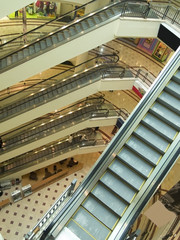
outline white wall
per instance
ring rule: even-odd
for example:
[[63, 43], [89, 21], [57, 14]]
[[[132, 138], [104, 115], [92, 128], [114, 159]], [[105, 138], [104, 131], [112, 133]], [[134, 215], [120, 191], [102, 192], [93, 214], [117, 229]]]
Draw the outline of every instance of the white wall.
[[38, 56], [5, 72], [1, 73], [1, 80], [0, 91], [10, 86], [28, 78], [32, 76], [72, 58], [77, 56], [94, 48], [98, 46], [106, 43], [112, 40], [117, 37], [150, 37], [154, 38], [157, 37], [158, 29], [160, 24], [160, 20], [153, 21], [149, 22], [149, 21], [145, 19], [141, 19], [137, 20], [122, 18], [124, 19], [117, 19], [86, 34], [83, 34], [79, 37], [70, 41], [65, 42], [64, 44]]
[[29, 167], [25, 169], [18, 171], [17, 172], [7, 176], [3, 178], [1, 178], [1, 181], [8, 179], [22, 178], [20, 177], [22, 176], [36, 170], [43, 168], [60, 161], [67, 158], [77, 155], [82, 154], [86, 154], [96, 152], [103, 152], [106, 147], [106, 145], [98, 145], [96, 146], [91, 146], [80, 148], [78, 148], [74, 150], [64, 154], [58, 156], [50, 159], [48, 160], [43, 161], [45, 162], [39, 163], [37, 160], [37, 164], [31, 167]]
[[6, 132], [12, 129], [14, 129], [23, 124], [37, 118], [42, 116], [50, 112], [57, 110], [82, 99], [89, 96], [94, 94], [100, 91], [115, 90], [125, 90], [132, 89], [135, 80], [134, 78], [130, 78], [125, 80], [121, 79], [116, 79], [113, 83], [109, 80], [105, 81], [106, 80], [98, 81], [92, 84], [81, 88], [77, 90], [65, 95], [61, 97], [57, 96], [57, 99], [51, 101], [33, 109], [12, 118], [0, 123], [0, 127], [1, 133], [2, 135], [2, 132]]
[[71, 134], [79, 131], [83, 129], [95, 127], [100, 126], [111, 126], [115, 125], [116, 122], [118, 117], [106, 117], [108, 118], [103, 118], [95, 119], [91, 120], [91, 119], [84, 121], [78, 124], [73, 125], [72, 127], [68, 127], [63, 130], [57, 131], [57, 132], [53, 134], [42, 138], [38, 140], [33, 141], [33, 142], [20, 147], [9, 152], [5, 152], [5, 153], [1, 155], [0, 162], [0, 163], [7, 160], [17, 156], [24, 153], [40, 147], [45, 145], [51, 142], [55, 141], [60, 138], [62, 138]]
[[9, 14], [26, 6], [35, 1], [31, 0], [5, 0], [7, 1], [1, 0], [0, 13], [0, 18], [2, 18]]

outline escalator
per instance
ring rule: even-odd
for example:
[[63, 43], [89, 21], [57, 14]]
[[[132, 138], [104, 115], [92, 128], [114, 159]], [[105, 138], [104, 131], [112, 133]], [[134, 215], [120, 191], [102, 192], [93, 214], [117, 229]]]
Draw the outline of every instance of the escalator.
[[[36, 29], [29, 32], [21, 36], [2, 45], [2, 48], [11, 49], [9, 53], [4, 55], [1, 53], [0, 65], [1, 81], [0, 90], [4, 89], [9, 86], [25, 79], [40, 72], [72, 58], [80, 54], [96, 47], [113, 39], [117, 32], [117, 24], [120, 16], [135, 17], [144, 17], [144, 13], [147, 7], [147, 4], [141, 4], [139, 8], [139, 2], [133, 3], [117, 2], [99, 9], [64, 26], [56, 29], [50, 33], [44, 35], [34, 39], [29, 42], [28, 39], [29, 35], [32, 36]], [[150, 18], [157, 18], [153, 12], [150, 12]], [[41, 32], [40, 27], [37, 31]], [[88, 45], [83, 43], [88, 42]], [[11, 47], [14, 46], [14, 51]], [[12, 76], [19, 76], [15, 78]], [[85, 4], [84, 7], [89, 4]]]
[[1, 136], [3, 140], [4, 147], [0, 150], [1, 162], [5, 161], [11, 158], [32, 150], [36, 147], [37, 148], [56, 140], [56, 139], [61, 138], [80, 130], [87, 128], [95, 127], [100, 126], [112, 126], [116, 124], [117, 118], [121, 118], [124, 122], [128, 116], [128, 112], [124, 109], [120, 109], [116, 108], [111, 104], [106, 102], [102, 97], [98, 98], [90, 98], [75, 104], [74, 105], [53, 114], [49, 114], [39, 119], [35, 119], [35, 121], [28, 123], [23, 127], [19, 127], [18, 129], [9, 132]]
[[85, 154], [93, 152], [103, 151], [106, 146], [106, 141], [102, 137], [101, 133], [93, 130], [95, 129], [88, 128], [65, 137], [57, 139], [54, 141], [40, 147], [19, 155], [15, 157], [9, 159], [0, 164], [0, 176], [1, 180], [16, 178], [28, 173], [32, 171], [35, 171], [41, 168], [46, 165], [47, 166], [65, 159], [79, 154]]
[[76, 191], [71, 199], [51, 224], [45, 229], [43, 235], [38, 239], [54, 239], [63, 240], [66, 235], [66, 239], [97, 240], [111, 239], [121, 240], [125, 239], [127, 232], [163, 179], [170, 170], [180, 153], [180, 69], [180, 47], [166, 66], [162, 71], [148, 93], [144, 97], [138, 105], [112, 141], [110, 145], [103, 153], [89, 174]]
[[[22, 124], [23, 124], [48, 113], [51, 111], [55, 111], [55, 109], [59, 109], [72, 103], [94, 94], [98, 92], [98, 91], [128, 89], [132, 89], [133, 84], [135, 79], [129, 69], [124, 69], [124, 66], [117, 64], [109, 64], [111, 63], [97, 66], [87, 69], [80, 73], [69, 77], [64, 78], [64, 75], [57, 75], [53, 77], [49, 87], [49, 84], [45, 87], [40, 88], [44, 82], [41, 85], [39, 82], [38, 86], [28, 88], [29, 95], [13, 102], [3, 107], [3, 99], [0, 104], [1, 106], [0, 113], [0, 128], [5, 132], [17, 127]], [[18, 93], [14, 96], [18, 99]], [[112, 84], [108, 81], [110, 79]], [[113, 84], [112, 83], [113, 80], [115, 80]], [[37, 87], [39, 89], [37, 92]]]

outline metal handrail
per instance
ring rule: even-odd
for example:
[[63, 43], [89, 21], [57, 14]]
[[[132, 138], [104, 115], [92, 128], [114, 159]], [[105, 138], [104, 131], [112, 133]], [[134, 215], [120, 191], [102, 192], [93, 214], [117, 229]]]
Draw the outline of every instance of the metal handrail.
[[[35, 133], [27, 137], [25, 136], [24, 132], [17, 135], [16, 133], [15, 137], [21, 136], [20, 141], [18, 140], [15, 142], [10, 143], [7, 145], [8, 147], [7, 149], [6, 146], [0, 149], [0, 155], [8, 152], [13, 150], [17, 148], [18, 145], [23, 146], [33, 141], [41, 139], [43, 136], [44, 131], [47, 131], [48, 129], [48, 132], [46, 132], [46, 137], [54, 133], [53, 130], [55, 128], [60, 125], [59, 123], [51, 127], [47, 128], [45, 123], [43, 126], [43, 129], [41, 129], [41, 126], [36, 126], [35, 129], [40, 128], [38, 132], [33, 132]], [[76, 123], [77, 122], [75, 121], [80, 122], [85, 120], [85, 116], [87, 119], [92, 118], [97, 118], [96, 114], [100, 113], [102, 114], [105, 110], [106, 112], [105, 116], [108, 117], [112, 112], [116, 112], [116, 113], [119, 117], [123, 117], [124, 121], [128, 116], [128, 114], [124, 111], [120, 109], [119, 110], [112, 108], [113, 109], [107, 108], [97, 108], [95, 109], [87, 109], [87, 111], [81, 115], [73, 116], [68, 120]], [[80, 121], [76, 120], [80, 117], [78, 116], [82, 116], [85, 115], [83, 119], [83, 120]], [[65, 118], [64, 121], [61, 122], [61, 126], [65, 123], [69, 124]], [[3, 141], [5, 146], [8, 140], [7, 138], [6, 141]], [[101, 105], [94, 105], [94, 107], [101, 107]], [[31, 129], [26, 129], [27, 134]], [[13, 137], [12, 135], [10, 139], [14, 138]], [[46, 128], [45, 130], [44, 128], [45, 126]], [[61, 118], [62, 120], [64, 119], [62, 118]], [[65, 116], [66, 117], [67, 113]], [[49, 123], [48, 121], [47, 124]], [[94, 117], [93, 115], [94, 113]], [[24, 134], [24, 138], [23, 136]]]
[[[109, 57], [114, 57], [115, 55], [116, 59], [114, 62], [114, 58], [112, 58], [112, 62], [117, 63], [119, 61], [119, 57], [118, 55], [110, 54], [105, 54], [107, 55], [99, 56], [99, 55], [85, 61], [84, 62], [72, 67], [71, 67], [68, 69], [60, 73], [58, 73], [48, 78], [44, 79], [43, 80], [32, 85], [23, 89], [18, 92], [17, 92], [12, 95], [6, 97], [2, 99], [0, 99], [0, 102], [5, 100], [13, 96], [17, 96], [20, 92], [21, 93], [25, 91], [28, 91], [36, 86], [40, 86], [38, 85], [43, 84], [50, 80], [54, 80], [54, 78], [64, 76], [62, 75], [72, 71], [81, 66], [90, 63], [88, 62], [93, 62], [98, 59], [102, 59], [100, 58], [108, 56]], [[71, 77], [70, 75], [69, 77]]]
[[73, 194], [75, 186], [77, 182], [77, 181], [75, 178], [71, 183], [60, 196], [50, 208], [46, 213], [38, 222], [25, 236], [25, 239], [27, 240], [31, 240], [39, 233], [41, 229], [50, 218], [56, 212], [58, 211], [64, 201]]
[[[142, 2], [140, 1], [134, 2], [136, 3], [129, 1], [130, 2], [124, 1], [119, 1], [112, 4], [108, 5], [107, 5], [106, 9], [111, 8], [113, 6], [115, 6], [121, 4], [124, 9], [124, 11], [121, 13], [119, 14], [122, 16], [126, 15], [125, 10], [127, 6], [129, 4], [136, 4], [140, 3], [142, 6]], [[34, 40], [30, 43], [26, 44], [15, 51], [13, 53], [14, 53], [18, 52], [19, 51], [23, 48], [24, 50], [27, 46], [28, 47], [36, 42], [36, 43], [41, 40], [45, 39], [47, 37], [46, 35], [44, 36], [37, 39], [39, 40]], [[80, 22], [85, 20], [86, 19], [90, 18], [91, 16], [104, 11], [104, 9], [100, 9], [96, 10], [92, 13], [85, 15], [85, 16], [80, 18], [79, 21]], [[75, 25], [76, 24], [76, 20], [75, 22], [72, 22], [61, 28], [52, 32], [52, 34], [54, 34], [56, 33], [64, 30]], [[84, 5], [84, 7], [89, 4], [95, 1], [89, 1], [91, 2], [87, 3], [80, 7], [78, 8], [81, 9]], [[0, 58], [0, 59], [4, 59], [2, 58], [7, 57], [12, 54], [12, 51], [11, 53], [7, 54]], [[148, 4], [144, 2], [143, 1], [143, 5], [146, 7], [148, 7]], [[67, 14], [74, 12], [78, 10], [76, 9], [72, 11]], [[19, 38], [24, 36], [29, 33], [26, 33], [19, 37]], [[136, 17], [136, 14], [134, 14], [134, 17]], [[40, 28], [41, 26], [37, 27]], [[33, 30], [29, 31], [32, 32], [32, 31]], [[11, 43], [13, 41], [12, 39]], [[142, 13], [141, 11], [140, 13]], [[51, 21], [53, 21], [52, 19]], [[18, 39], [17, 37], [16, 39]], [[7, 44], [6, 42], [5, 44]]]
[[[108, 67], [115, 68], [122, 68], [123, 71], [124, 68], [118, 65], [102, 64], [103, 65], [99, 64], [101, 65], [95, 66], [90, 68], [89, 71], [83, 71], [82, 73], [87, 75], [85, 76], [88, 76], [98, 69], [99, 73], [100, 72], [102, 77], [105, 77], [105, 74], [107, 71]], [[73, 82], [74, 81], [72, 76], [71, 76], [69, 77], [68, 77], [64, 79], [63, 80], [63, 84], [64, 82], [63, 86], [65, 86]], [[50, 88], [46, 88], [48, 89], [44, 89], [45, 91], [42, 91], [42, 96], [47, 93], [45, 92], [47, 91], [50, 91]], [[24, 103], [29, 101], [29, 100], [28, 98], [25, 102], [25, 100], [21, 101], [21, 104], [25, 104]], [[16, 107], [17, 105], [14, 105], [12, 104], [10, 109], [12, 109]], [[32, 95], [35, 96], [32, 98], [39, 98], [38, 93], [36, 97], [36, 94]], [[41, 103], [37, 105], [39, 106], [43, 104], [42, 102], [41, 102]], [[113, 74], [113, 72], [107, 72], [109, 73]], [[3, 107], [1, 110], [2, 113], [3, 109]], [[20, 111], [23, 112], [25, 112], [25, 108], [24, 111]], [[92, 84], [90, 83], [92, 82], [88, 83], [88, 84]], [[80, 76], [83, 77], [83, 76], [84, 75]], [[69, 81], [69, 82], [67, 81], [68, 79]], [[76, 76], [75, 79], [76, 81]], [[52, 89], [52, 84], [51, 87]], [[20, 102], [19, 105], [20, 107]], [[17, 102], [15, 103], [17, 104]], [[54, 88], [54, 85], [53, 86]], [[73, 92], [73, 89], [72, 90]]]

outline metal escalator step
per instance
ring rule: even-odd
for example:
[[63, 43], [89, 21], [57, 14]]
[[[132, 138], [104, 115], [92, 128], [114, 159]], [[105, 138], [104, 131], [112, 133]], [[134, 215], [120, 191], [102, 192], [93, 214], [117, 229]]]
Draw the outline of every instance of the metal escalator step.
[[134, 171], [126, 166], [126, 165], [122, 163], [116, 158], [111, 164], [108, 168], [112, 171], [122, 179], [129, 184], [134, 188], [137, 190], [139, 190], [143, 184], [145, 180], [145, 178], [144, 178]]
[[158, 98], [157, 101], [169, 108], [176, 112], [178, 114], [180, 114], [180, 103], [179, 99], [176, 98], [170, 94], [164, 91]]
[[68, 240], [68, 239], [73, 240], [82, 240], [76, 236], [71, 230], [70, 232], [70, 229], [66, 227], [64, 227], [58, 236], [57, 239]]
[[74, 26], [76, 32], [78, 33], [82, 31], [83, 30], [81, 24], [80, 23], [76, 23]]
[[18, 51], [18, 60], [22, 60], [24, 57], [23, 51]]
[[30, 49], [27, 48], [23, 49], [23, 54], [25, 58], [28, 56], [29, 56], [29, 50]]
[[102, 13], [99, 13], [99, 15], [103, 22], [104, 21], [108, 19], [108, 17], [104, 12], [100, 12]]
[[89, 28], [88, 22], [85, 20], [86, 21], [81, 21], [81, 25], [83, 30], [85, 30]]
[[49, 37], [45, 39], [47, 47], [48, 47], [52, 46], [53, 42], [52, 43], [51, 37]]
[[97, 15], [94, 15], [93, 18], [95, 23], [98, 24], [102, 22], [101, 18]]
[[148, 113], [144, 119], [143, 118], [142, 123], [148, 127], [149, 128], [157, 132], [158, 132], [158, 134], [162, 136], [169, 141], [171, 141], [172, 142], [177, 132], [176, 130], [169, 125], [165, 123], [161, 120], [149, 113]]
[[37, 41], [37, 43], [35, 43], [35, 52], [39, 52], [41, 49], [40, 45]]
[[114, 16], [114, 12], [110, 9], [106, 10], [105, 12], [109, 18], [113, 17]]
[[157, 164], [161, 157], [161, 154], [158, 152], [154, 150], [156, 149], [150, 148], [151, 147], [140, 140], [137, 137], [133, 136], [132, 135], [126, 144], [127, 148], [128, 147], [135, 152], [140, 156], [145, 159], [149, 162], [153, 164]]
[[155, 132], [154, 132], [150, 129], [149, 129], [141, 124], [135, 129], [134, 134], [135, 135], [139, 138], [144, 142], [146, 143], [158, 151], [162, 154], [164, 154], [167, 149], [168, 145], [169, 147], [169, 142], [167, 140], [160, 136]]
[[122, 6], [118, 6], [120, 5], [116, 6], [115, 6], [110, 9], [114, 12], [115, 16], [116, 15], [120, 14], [122, 11]]
[[70, 35], [69, 29], [65, 29], [63, 32], [63, 33], [65, 37], [66, 40], [68, 37], [69, 39]]
[[71, 36], [73, 36], [77, 34], [77, 31], [76, 31], [74, 26], [73, 26], [69, 28], [69, 33], [70, 31]]
[[11, 65], [12, 63], [12, 58], [13, 57], [9, 56], [5, 59], [7, 59], [7, 66]]
[[62, 32], [58, 32], [60, 33], [57, 33], [57, 35], [59, 42], [63, 40], [64, 40], [64, 36]]
[[72, 218], [75, 222], [76, 222], [90, 235], [94, 237], [94, 239], [102, 240], [106, 239], [109, 234], [110, 234], [110, 230], [94, 217], [87, 211], [83, 208], [81, 206]]
[[99, 180], [103, 183], [113, 191], [119, 196], [123, 199], [129, 203], [131, 202], [135, 195], [136, 195], [137, 191], [133, 189], [129, 186], [123, 182], [117, 177], [113, 174], [108, 171], [102, 176], [103, 177]]
[[30, 55], [31, 55], [35, 53], [35, 49], [33, 45], [29, 46], [29, 51]]
[[70, 220], [67, 225], [66, 227], [70, 230], [78, 237], [79, 237], [80, 240], [84, 239], [85, 240], [94, 240], [94, 238], [89, 234], [85, 231], [83, 230], [85, 229], [81, 228], [81, 226], [74, 221], [72, 220]]
[[51, 36], [52, 42], [53, 44], [57, 44], [58, 42], [57, 35], [55, 34]]
[[174, 112], [168, 109], [159, 103], [156, 102], [149, 110], [149, 112], [153, 113], [156, 116], [160, 119], [161, 119], [165, 122], [172, 126], [174, 128], [178, 130], [179, 132], [180, 128], [180, 116]]
[[86, 20], [88, 23], [90, 27], [92, 27], [96, 24], [95, 23], [92, 17], [91, 17]]
[[178, 70], [174, 75], [172, 78], [172, 80], [180, 84], [180, 70]]
[[174, 81], [170, 81], [165, 88], [164, 92], [165, 91], [166, 91], [170, 93], [176, 97], [176, 98], [180, 99], [180, 84], [178, 84], [178, 83]]
[[12, 63], [14, 63], [18, 61], [18, 57], [17, 53], [16, 53], [12, 55]]
[[47, 49], [46, 48], [47, 46], [45, 40], [41, 40], [40, 43], [41, 50]]
[[127, 207], [128, 205], [118, 197], [119, 196], [115, 194], [99, 182], [91, 192], [91, 194], [92, 194], [97, 198], [104, 204], [109, 207], [109, 208], [120, 216], [121, 216]]
[[119, 218], [118, 216], [104, 205], [97, 200], [91, 195], [89, 195], [86, 199], [82, 205], [84, 208], [99, 220], [105, 225], [112, 230], [116, 223]]
[[5, 58], [1, 60], [1, 69], [6, 67], [7, 65], [7, 58]]

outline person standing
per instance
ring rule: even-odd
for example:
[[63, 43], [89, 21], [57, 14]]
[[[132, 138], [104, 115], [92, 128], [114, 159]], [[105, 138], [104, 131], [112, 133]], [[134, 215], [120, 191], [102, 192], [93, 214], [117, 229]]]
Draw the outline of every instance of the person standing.
[[15, 11], [15, 18], [18, 17], [18, 11], [19, 10]]
[[3, 146], [3, 142], [1, 136], [0, 138], [0, 148], [4, 147]]

